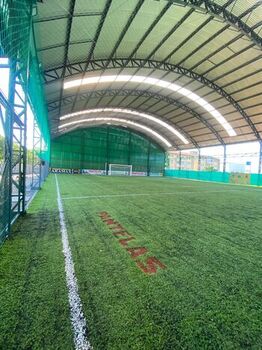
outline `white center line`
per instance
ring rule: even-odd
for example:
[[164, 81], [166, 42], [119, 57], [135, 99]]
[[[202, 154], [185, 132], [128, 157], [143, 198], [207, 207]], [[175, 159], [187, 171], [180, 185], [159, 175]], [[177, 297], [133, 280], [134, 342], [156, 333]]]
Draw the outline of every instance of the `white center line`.
[[57, 194], [57, 199], [62, 239], [63, 251], [65, 262], [66, 281], [67, 283], [70, 312], [71, 322], [73, 327], [75, 348], [77, 350], [91, 350], [92, 348], [87, 338], [87, 327], [85, 318], [83, 313], [81, 300], [78, 291], [77, 279], [75, 275], [74, 265], [70, 248], [63, 207], [57, 176], [55, 175]]
[[203, 193], [219, 193], [224, 192], [222, 193], [229, 192], [245, 192], [245, 191], [238, 189], [234, 189], [230, 190], [228, 189], [226, 190], [211, 190], [204, 191], [206, 190], [198, 191], [182, 191], [170, 192], [150, 193], [134, 193], [118, 194], [98, 195], [81, 196], [77, 196], [63, 197], [63, 200], [80, 199], [87, 199], [106, 198], [121, 197], [150, 196], [174, 195], [181, 194], [191, 194], [198, 193], [196, 194]]

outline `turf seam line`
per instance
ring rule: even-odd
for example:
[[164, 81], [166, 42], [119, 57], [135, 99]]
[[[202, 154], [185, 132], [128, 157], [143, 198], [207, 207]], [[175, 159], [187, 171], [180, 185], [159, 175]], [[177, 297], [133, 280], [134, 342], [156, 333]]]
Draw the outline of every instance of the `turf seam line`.
[[107, 198], [120, 197], [139, 196], [148, 196], [167, 195], [187, 194], [203, 193], [207, 193], [232, 192], [246, 192], [243, 190], [234, 189], [230, 190], [224, 190], [198, 191], [179, 191], [173, 192], [153, 193], [137, 193], [129, 194], [131, 193], [123, 194], [117, 194], [99, 195], [81, 196], [77, 196], [73, 197], [73, 196], [68, 197], [64, 197], [62, 198], [63, 200], [76, 199], [90, 199], [95, 198], [93, 199], [100, 198]]
[[61, 232], [63, 251], [65, 262], [66, 281], [67, 283], [69, 304], [70, 308], [70, 316], [74, 334], [74, 341], [76, 350], [91, 350], [92, 348], [89, 341], [87, 339], [87, 326], [85, 318], [83, 313], [81, 300], [78, 292], [78, 288], [77, 279], [75, 275], [74, 265], [71, 250], [69, 243], [67, 229], [65, 219], [64, 211], [58, 181], [56, 173], [55, 175], [58, 207], [59, 211], [59, 215]]

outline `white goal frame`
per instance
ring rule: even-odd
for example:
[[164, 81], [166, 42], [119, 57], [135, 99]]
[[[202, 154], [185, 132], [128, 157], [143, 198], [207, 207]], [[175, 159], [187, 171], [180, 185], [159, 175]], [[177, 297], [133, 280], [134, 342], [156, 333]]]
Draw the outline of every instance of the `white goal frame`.
[[[109, 164], [108, 173], [108, 175], [113, 176], [113, 175], [122, 176], [132, 176], [132, 165], [124, 164]], [[119, 170], [114, 170], [115, 167], [115, 169], [117, 168]]]

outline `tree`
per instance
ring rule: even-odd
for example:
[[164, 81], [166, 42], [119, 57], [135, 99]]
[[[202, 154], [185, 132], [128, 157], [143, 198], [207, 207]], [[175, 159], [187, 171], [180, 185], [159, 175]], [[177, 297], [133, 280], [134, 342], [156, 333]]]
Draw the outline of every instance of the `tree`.
[[204, 170], [207, 171], [213, 172], [217, 172], [218, 170], [216, 167], [212, 166], [206, 166]]
[[[4, 138], [1, 134], [0, 136], [0, 163], [2, 163], [4, 159], [5, 145], [5, 136]], [[32, 164], [33, 162], [33, 150], [27, 150], [27, 160], [28, 164]], [[18, 150], [19, 148], [20, 147], [16, 144], [14, 144], [13, 147], [14, 150]]]
[[0, 136], [0, 163], [3, 161], [4, 157], [4, 151], [5, 145], [4, 147], [5, 142], [5, 138], [1, 135]]

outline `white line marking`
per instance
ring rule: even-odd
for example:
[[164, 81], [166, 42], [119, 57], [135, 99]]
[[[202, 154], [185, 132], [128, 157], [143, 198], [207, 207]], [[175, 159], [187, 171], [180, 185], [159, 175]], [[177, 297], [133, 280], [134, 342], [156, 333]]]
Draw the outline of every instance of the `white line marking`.
[[137, 193], [129, 194], [131, 193], [123, 194], [118, 194], [100, 195], [80, 196], [63, 197], [63, 200], [80, 199], [89, 199], [104, 198], [123, 197], [143, 196], [153, 196], [170, 195], [185, 194], [204, 193], [212, 193], [231, 192], [237, 192], [242, 191], [240, 192], [244, 192], [246, 191], [235, 189], [231, 189], [233, 190], [226, 190], [196, 191], [180, 191], [172, 192], [152, 193]]
[[74, 265], [70, 248], [63, 207], [59, 186], [56, 173], [55, 175], [57, 194], [57, 200], [59, 212], [60, 223], [62, 239], [63, 250], [65, 261], [66, 282], [67, 282], [70, 311], [71, 322], [73, 327], [75, 348], [77, 350], [91, 350], [92, 348], [86, 336], [87, 332], [87, 327], [85, 318], [82, 309], [82, 305], [80, 297], [78, 291], [77, 279], [75, 275]]

